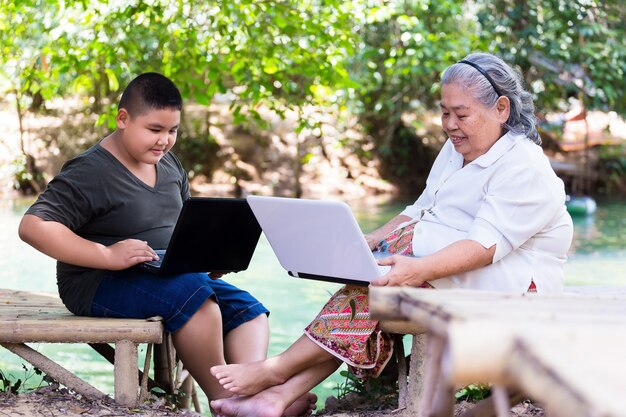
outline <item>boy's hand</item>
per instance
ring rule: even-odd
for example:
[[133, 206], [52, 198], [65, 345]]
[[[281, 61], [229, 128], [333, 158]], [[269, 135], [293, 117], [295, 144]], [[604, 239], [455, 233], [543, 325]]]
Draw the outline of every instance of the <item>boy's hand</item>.
[[143, 262], [160, 259], [155, 252], [147, 243], [148, 242], [135, 239], [127, 239], [118, 242], [105, 248], [105, 257], [107, 265], [107, 269], [112, 270], [120, 270], [125, 269]]
[[208, 275], [212, 280], [215, 280], [220, 278], [225, 275], [225, 273], [211, 272], [209, 272]]

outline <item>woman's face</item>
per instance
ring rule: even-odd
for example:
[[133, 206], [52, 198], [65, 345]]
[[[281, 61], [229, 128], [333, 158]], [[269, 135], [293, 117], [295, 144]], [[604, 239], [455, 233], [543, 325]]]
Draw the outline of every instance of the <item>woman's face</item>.
[[500, 97], [494, 108], [488, 108], [473, 98], [463, 86], [455, 83], [442, 85], [441, 113], [442, 126], [457, 151], [463, 155], [465, 163], [469, 163], [487, 152], [491, 147], [505, 132], [501, 125], [508, 120], [509, 110], [509, 102], [507, 97]]

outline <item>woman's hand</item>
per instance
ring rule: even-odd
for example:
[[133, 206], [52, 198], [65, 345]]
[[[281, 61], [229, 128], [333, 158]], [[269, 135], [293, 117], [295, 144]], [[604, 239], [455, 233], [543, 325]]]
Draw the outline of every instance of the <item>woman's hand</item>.
[[391, 266], [390, 272], [370, 283], [375, 286], [412, 286], [417, 287], [427, 281], [432, 281], [440, 278], [454, 275], [483, 267], [492, 263], [496, 248], [496, 244], [487, 249], [475, 240], [462, 240], [453, 243], [446, 247], [430, 255], [418, 258], [396, 255], [378, 260], [378, 264], [384, 266]]
[[395, 255], [378, 260], [378, 264], [382, 266], [391, 266], [390, 272], [375, 280], [371, 281], [371, 285], [376, 286], [410, 286], [417, 287], [424, 283], [427, 279], [422, 268], [420, 268], [420, 259], [399, 255]]
[[379, 244], [381, 239], [374, 235], [374, 233], [369, 233], [371, 234], [366, 234], [365, 237], [367, 243], [371, 251], [372, 250], [373, 251], [375, 247]]
[[365, 238], [370, 250], [374, 250], [375, 247], [390, 233], [394, 230], [401, 224], [411, 220], [411, 217], [401, 214], [399, 214], [381, 227], [365, 235]]
[[104, 257], [106, 265], [106, 269], [111, 270], [122, 270], [144, 262], [160, 259], [155, 252], [147, 243], [148, 242], [135, 239], [126, 239], [104, 248]]

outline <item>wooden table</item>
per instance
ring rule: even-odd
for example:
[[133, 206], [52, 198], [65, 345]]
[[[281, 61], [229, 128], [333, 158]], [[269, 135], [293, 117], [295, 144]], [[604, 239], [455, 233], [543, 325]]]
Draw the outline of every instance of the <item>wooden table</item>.
[[163, 328], [160, 318], [142, 320], [78, 317], [68, 311], [57, 296], [49, 294], [0, 289], [0, 345], [21, 357], [67, 387], [90, 398], [103, 398], [105, 394], [48, 358], [29, 347], [26, 343], [88, 343], [106, 357], [111, 343], [115, 346], [113, 355], [114, 369], [114, 389], [115, 401], [123, 405], [134, 406], [138, 401], [139, 378], [137, 345], [141, 343], [160, 344], [163, 340]]
[[551, 415], [572, 417], [585, 416], [626, 417], [626, 405], [623, 401], [626, 391], [626, 294], [613, 293], [545, 295], [533, 293], [519, 294], [461, 290], [437, 290], [377, 287], [370, 290], [370, 303], [373, 316], [378, 319], [407, 319], [425, 327], [428, 335], [425, 377], [419, 407], [421, 416], [450, 416], [453, 408], [453, 392], [456, 385], [481, 382], [494, 384], [494, 404], [500, 415], [508, 413], [505, 389], [517, 389], [543, 404]]

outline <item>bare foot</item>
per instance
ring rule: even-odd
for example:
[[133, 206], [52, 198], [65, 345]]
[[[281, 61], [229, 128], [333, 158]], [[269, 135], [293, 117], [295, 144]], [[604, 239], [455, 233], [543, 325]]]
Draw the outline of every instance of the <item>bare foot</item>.
[[286, 406], [280, 397], [270, 394], [265, 391], [254, 396], [235, 396], [211, 401], [210, 404], [213, 414], [220, 417], [282, 417]]
[[223, 388], [234, 394], [250, 396], [258, 393], [270, 387], [284, 383], [287, 378], [282, 376], [275, 371], [273, 367], [273, 357], [267, 360], [243, 364], [235, 364], [215, 366], [210, 369], [211, 374], [216, 378]]
[[307, 416], [311, 415], [313, 411], [317, 408], [316, 404], [317, 400], [317, 395], [311, 392], [310, 392], [303, 395], [299, 398], [293, 403], [283, 412], [283, 416], [288, 417], [296, 417]]

